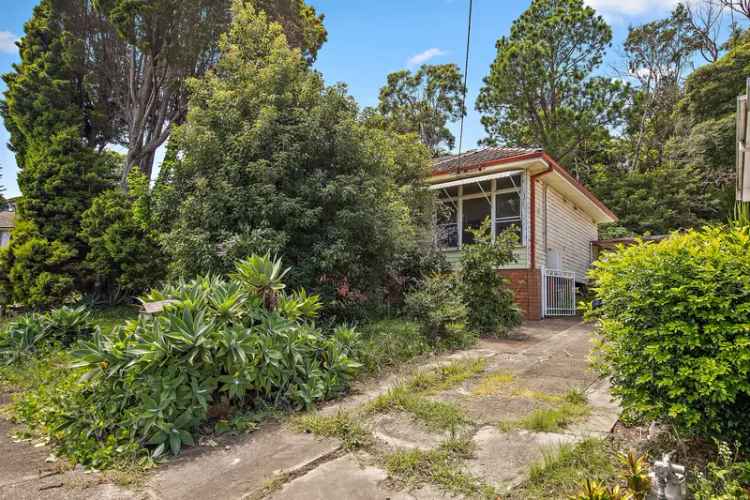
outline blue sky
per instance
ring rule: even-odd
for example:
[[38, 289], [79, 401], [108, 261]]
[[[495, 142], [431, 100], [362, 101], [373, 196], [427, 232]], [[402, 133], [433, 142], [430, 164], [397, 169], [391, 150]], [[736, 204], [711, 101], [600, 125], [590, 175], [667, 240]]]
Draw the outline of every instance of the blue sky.
[[[400, 69], [418, 66], [418, 62], [440, 63], [456, 63], [463, 68], [468, 0], [308, 0], [325, 16], [329, 39], [321, 51], [316, 66], [324, 75], [328, 83], [345, 82], [361, 106], [374, 105], [387, 74]], [[470, 112], [465, 121], [464, 143], [466, 148], [474, 147], [484, 134], [477, 113], [473, 111], [474, 101], [495, 54], [495, 42], [500, 36], [508, 34], [512, 21], [528, 7], [530, 0], [474, 0], [474, 22], [469, 70], [469, 92], [467, 102]], [[617, 48], [627, 33], [627, 26], [662, 17], [675, 4], [676, 0], [585, 0], [607, 18], [615, 32], [614, 45], [606, 64], [615, 66], [619, 60]], [[30, 16], [36, 0], [0, 0], [3, 10], [0, 26], [0, 74], [9, 71], [18, 57], [13, 41], [23, 33], [23, 24]], [[19, 195], [16, 179], [17, 170], [13, 156], [7, 149], [8, 134], [0, 122], [0, 167], [6, 196]], [[0, 91], [5, 89], [0, 81]]]

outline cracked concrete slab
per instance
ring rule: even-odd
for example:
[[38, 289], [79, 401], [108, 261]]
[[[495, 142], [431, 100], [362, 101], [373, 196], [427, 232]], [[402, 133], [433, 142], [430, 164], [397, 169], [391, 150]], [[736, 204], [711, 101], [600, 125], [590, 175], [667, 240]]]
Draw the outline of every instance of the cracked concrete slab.
[[358, 457], [353, 454], [349, 454], [323, 464], [304, 475], [286, 484], [268, 498], [280, 500], [328, 500], [332, 499], [365, 500], [380, 499], [403, 500], [415, 498], [406, 492], [392, 492], [387, 486], [388, 473], [380, 468], [370, 464], [372, 459], [362, 454]]
[[436, 433], [428, 430], [411, 416], [402, 412], [387, 414], [382, 414], [375, 417], [372, 422], [373, 434], [376, 438], [394, 448], [428, 450], [436, 447], [449, 436], [449, 433]]
[[499, 489], [506, 491], [519, 484], [526, 479], [529, 468], [532, 464], [543, 458], [545, 450], [555, 448], [565, 443], [573, 443], [581, 439], [575, 436], [567, 434], [528, 432], [524, 430], [504, 432], [493, 426], [488, 426], [480, 429], [473, 438], [476, 448], [475, 456], [468, 461], [468, 470]]
[[578, 359], [574, 358], [566, 359], [561, 359], [558, 356], [536, 363], [522, 373], [523, 378], [555, 377], [578, 382], [588, 385], [597, 380], [597, 376], [594, 372], [590, 370], [588, 361], [584, 359]]
[[537, 409], [549, 406], [543, 402], [527, 398], [513, 397], [505, 395], [494, 395], [496, 396], [473, 397], [463, 398], [455, 400], [460, 406], [471, 421], [478, 425], [494, 425], [501, 421], [508, 421], [520, 419]]
[[299, 434], [281, 427], [272, 430], [266, 429], [247, 436], [227, 449], [217, 449], [191, 456], [186, 456], [163, 468], [148, 481], [148, 489], [160, 500], [199, 498], [203, 500], [219, 500], [240, 499], [262, 491], [268, 482], [283, 474], [303, 470], [339, 450], [341, 444], [331, 439], [319, 439], [309, 434]]

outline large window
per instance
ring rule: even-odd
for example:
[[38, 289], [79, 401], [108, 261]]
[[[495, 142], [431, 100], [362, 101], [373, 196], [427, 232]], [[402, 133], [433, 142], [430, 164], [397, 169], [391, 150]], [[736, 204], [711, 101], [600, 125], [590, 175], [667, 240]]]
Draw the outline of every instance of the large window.
[[509, 228], [514, 228], [523, 242], [523, 229], [521, 194], [521, 173], [515, 175], [477, 182], [470, 182], [462, 185], [439, 189], [436, 216], [436, 241], [441, 248], [456, 249], [473, 242], [474, 238], [469, 229], [477, 229], [485, 219], [495, 220], [492, 226], [492, 238]]
[[463, 199], [463, 206], [462, 243], [465, 244], [473, 243], [474, 239], [473, 235], [468, 229], [478, 229], [484, 220], [491, 217], [492, 210], [491, 195], [483, 196], [476, 198]]

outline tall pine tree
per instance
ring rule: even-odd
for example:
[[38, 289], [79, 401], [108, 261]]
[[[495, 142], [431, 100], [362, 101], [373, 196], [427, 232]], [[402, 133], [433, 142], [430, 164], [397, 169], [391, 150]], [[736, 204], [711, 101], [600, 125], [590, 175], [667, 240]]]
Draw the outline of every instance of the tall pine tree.
[[43, 0], [34, 10], [33, 17], [25, 24], [25, 34], [19, 45], [21, 62], [3, 77], [7, 87], [0, 109], [6, 127], [10, 134], [10, 148], [15, 154], [19, 169], [18, 182], [22, 195], [18, 208], [19, 221], [10, 245], [0, 257], [0, 275], [7, 300], [35, 307], [47, 306], [63, 301], [84, 284], [80, 271], [80, 262], [86, 252], [85, 244], [78, 237], [81, 215], [90, 205], [92, 198], [107, 186], [107, 176], [111, 172], [112, 158], [108, 153], [100, 153], [86, 140], [92, 122], [86, 112], [88, 103], [85, 74], [78, 70], [83, 48], [66, 30], [62, 0]]

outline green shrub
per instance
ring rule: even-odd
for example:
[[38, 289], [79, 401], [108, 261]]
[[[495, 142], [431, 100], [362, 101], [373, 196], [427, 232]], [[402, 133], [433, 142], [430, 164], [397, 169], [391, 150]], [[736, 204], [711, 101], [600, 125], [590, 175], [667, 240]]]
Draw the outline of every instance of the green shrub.
[[166, 271], [166, 261], [158, 245], [150, 210], [150, 194], [146, 177], [137, 169], [133, 169], [128, 178], [128, 193], [119, 188], [106, 191], [94, 199], [91, 207], [82, 214], [80, 238], [90, 247], [83, 263], [85, 269], [93, 277], [94, 293], [110, 304], [118, 303], [141, 293], [160, 282]]
[[0, 360], [6, 364], [11, 364], [16, 363], [22, 359], [38, 352], [42, 344], [45, 335], [42, 321], [40, 316], [35, 314], [29, 314], [9, 324], [0, 335]]
[[357, 360], [364, 365], [364, 372], [376, 374], [386, 368], [397, 366], [417, 356], [434, 351], [433, 347], [422, 334], [421, 327], [418, 323], [401, 319], [391, 319], [367, 323], [359, 327], [360, 335], [360, 342], [357, 351]]
[[188, 114], [170, 137], [170, 145], [177, 154], [169, 173], [160, 184], [164, 211], [174, 215], [160, 239], [170, 258], [170, 271], [181, 276], [228, 271], [234, 259], [265, 252], [277, 253], [293, 266], [286, 280], [322, 296], [338, 318], [356, 319], [349, 312], [384, 301], [394, 258], [407, 253], [422, 242], [429, 227], [428, 208], [432, 197], [422, 184], [429, 171], [429, 151], [411, 137], [371, 127], [360, 119], [361, 111], [342, 85], [326, 86], [321, 75], [310, 67], [298, 51], [289, 50], [281, 27], [253, 8], [253, 2], [234, 2], [233, 22], [220, 41], [215, 68], [203, 78], [192, 81]]
[[730, 500], [744, 498], [748, 498], [750, 487], [750, 462], [743, 462], [738, 459], [738, 450], [732, 450], [728, 444], [717, 441], [718, 455], [717, 461], [709, 462], [704, 473], [698, 473], [690, 485], [690, 493], [698, 500]]
[[681, 432], [750, 442], [750, 429], [747, 425], [747, 415], [750, 411], [750, 280], [750, 229], [738, 227], [714, 227], [672, 236], [658, 243], [644, 243], [607, 254], [596, 264], [591, 276], [595, 284], [594, 291], [603, 306], [588, 312], [588, 317], [598, 319], [603, 342], [599, 354], [599, 369], [612, 377], [613, 393], [621, 398], [624, 408], [650, 419], [658, 419], [673, 423]]
[[468, 324], [470, 329], [482, 335], [501, 336], [506, 334], [521, 323], [522, 319], [519, 308], [515, 303], [513, 293], [508, 288], [504, 279], [497, 271], [499, 267], [515, 262], [514, 250], [518, 243], [518, 237], [512, 229], [497, 235], [493, 243], [490, 233], [490, 220], [486, 219], [478, 229], [468, 229], [474, 236], [474, 243], [463, 246], [461, 257], [460, 283], [463, 300], [468, 309]]
[[53, 345], [67, 347], [77, 341], [90, 337], [94, 331], [94, 326], [89, 311], [82, 307], [74, 308], [65, 306], [43, 314], [31, 313], [9, 323], [0, 334], [0, 362], [11, 364], [33, 355], [45, 352]]
[[95, 328], [91, 313], [84, 307], [72, 308], [64, 305], [63, 307], [55, 309], [43, 315], [42, 319], [45, 335], [47, 339], [53, 342], [58, 342], [65, 347], [72, 345], [75, 341], [88, 339], [94, 332]]
[[421, 324], [423, 333], [428, 340], [434, 345], [439, 343], [456, 344], [460, 347], [464, 346], [467, 335], [465, 328], [467, 317], [467, 309], [463, 302], [455, 275], [451, 274], [446, 275], [434, 274], [425, 278], [418, 287], [411, 291], [405, 298], [405, 313]]
[[[328, 334], [320, 331], [313, 322], [319, 307], [317, 296], [307, 296], [303, 291], [286, 293], [282, 283], [269, 275], [281, 265], [267, 257], [254, 257], [238, 265], [238, 271], [231, 280], [209, 277], [179, 283], [148, 295], [144, 301], [170, 301], [163, 312], [155, 316], [144, 315], [107, 334], [97, 330], [91, 340], [80, 344], [73, 354], [72, 367], [88, 369], [77, 386], [71, 382], [68, 396], [63, 398], [37, 391], [19, 401], [20, 413], [27, 422], [45, 429], [60, 442], [64, 451], [80, 462], [101, 466], [122, 455], [142, 454], [147, 447], [155, 458], [168, 450], [177, 455], [183, 446], [193, 444], [200, 425], [206, 422], [212, 408], [253, 407], [270, 404], [279, 407], [309, 408], [314, 402], [331, 397], [343, 391], [360, 365], [356, 362], [357, 333], [348, 328], [338, 328]], [[271, 290], [257, 284], [270, 281], [275, 283]], [[44, 404], [33, 403], [39, 397]], [[23, 408], [36, 408], [34, 413]]]
[[0, 250], [0, 288], [2, 288], [2, 299], [5, 304], [22, 304], [28, 307], [39, 309], [71, 302], [75, 298], [77, 273], [79, 272], [78, 251], [70, 245], [62, 241], [51, 241], [44, 237], [33, 222], [20, 220], [13, 231], [12, 244]]

